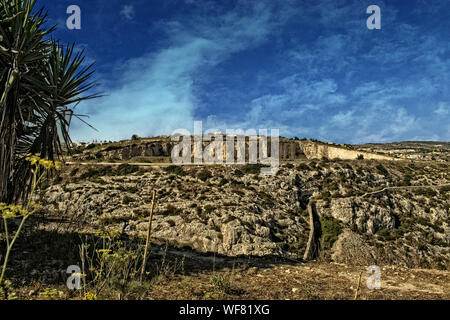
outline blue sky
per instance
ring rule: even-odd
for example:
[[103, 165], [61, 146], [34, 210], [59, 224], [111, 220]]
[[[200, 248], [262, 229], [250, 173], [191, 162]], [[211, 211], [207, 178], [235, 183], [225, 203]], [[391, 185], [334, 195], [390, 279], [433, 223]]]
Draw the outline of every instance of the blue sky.
[[[260, 0], [256, 1], [150, 0], [38, 0], [38, 4], [45, 6], [49, 14], [49, 23], [58, 25], [55, 37], [66, 42], [76, 41], [79, 48], [85, 48], [88, 62], [96, 62], [96, 78], [101, 85], [97, 89], [108, 96], [80, 104], [76, 111], [89, 116], [88, 122], [97, 128], [97, 132], [78, 121], [72, 122], [71, 135], [75, 141], [106, 140], [121, 140], [135, 134], [141, 136], [170, 135], [175, 129], [184, 128], [193, 131], [193, 120], [202, 120], [204, 129], [241, 129], [279, 128], [282, 136], [291, 137], [298, 136], [342, 143], [384, 142], [408, 140], [433, 140], [450, 141], [450, 4], [445, 0], [379, 1], [375, 0], [333, 1]], [[65, 26], [67, 6], [74, 4], [81, 8], [82, 30], [68, 30]], [[377, 5], [381, 8], [382, 30], [367, 30], [368, 5]]]

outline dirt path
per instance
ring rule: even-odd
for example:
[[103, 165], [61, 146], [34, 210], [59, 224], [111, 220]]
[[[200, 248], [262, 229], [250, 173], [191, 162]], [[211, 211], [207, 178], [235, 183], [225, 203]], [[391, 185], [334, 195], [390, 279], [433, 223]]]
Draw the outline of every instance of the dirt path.
[[[361, 284], [358, 296], [359, 300], [387, 299], [391, 300], [414, 299], [450, 299], [450, 271], [411, 269], [389, 266], [381, 267], [381, 289], [368, 289], [367, 281], [371, 275], [366, 272], [366, 267], [348, 266], [340, 264], [311, 262], [297, 265], [278, 265], [267, 267], [253, 267], [242, 269], [238, 268], [232, 269], [228, 268], [182, 276], [175, 276], [170, 279], [166, 279], [157, 284], [154, 289], [155, 299], [206, 299], [210, 298], [271, 300], [276, 299], [301, 300], [338, 299], [353, 300], [355, 295], [359, 276], [362, 273]], [[218, 277], [229, 279], [230, 289], [221, 291], [211, 285], [211, 279]]]
[[119, 166], [123, 164], [134, 165], [132, 166], [149, 167], [166, 167], [171, 165], [190, 166], [213, 166], [218, 164], [209, 164], [205, 163], [200, 164], [190, 163], [142, 163], [123, 162], [125, 163], [117, 162], [116, 163], [110, 162], [91, 162], [93, 163], [87, 162], [65, 162], [66, 165], [70, 165], [91, 166]]

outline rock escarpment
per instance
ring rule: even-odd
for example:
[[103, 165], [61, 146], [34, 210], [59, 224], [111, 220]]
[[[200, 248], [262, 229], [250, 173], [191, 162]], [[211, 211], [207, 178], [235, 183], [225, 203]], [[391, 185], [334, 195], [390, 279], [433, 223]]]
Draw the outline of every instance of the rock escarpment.
[[[201, 252], [215, 252], [231, 256], [243, 255], [256, 256], [275, 255], [299, 259], [304, 256], [310, 233], [310, 218], [307, 209], [308, 203], [314, 199], [316, 212], [321, 224], [319, 244], [320, 255], [328, 255], [336, 261], [359, 261], [397, 264], [411, 266], [448, 268], [450, 257], [449, 187], [442, 186], [449, 182], [447, 165], [432, 165], [416, 170], [414, 175], [409, 163], [395, 162], [386, 163], [370, 162], [318, 162], [310, 161], [295, 165], [284, 165], [276, 176], [259, 176], [259, 169], [248, 166], [177, 167], [124, 170], [82, 167], [74, 173], [74, 169], [67, 170], [61, 184], [50, 187], [45, 194], [47, 212], [81, 220], [80, 225], [89, 230], [105, 229], [123, 231], [130, 235], [144, 234], [147, 227], [147, 219], [152, 189], [157, 191], [157, 203], [153, 224], [152, 241], [166, 242], [177, 247], [188, 247]], [[405, 178], [410, 185], [386, 190], [386, 186], [406, 184]], [[435, 185], [430, 188], [418, 187], [431, 182]]]

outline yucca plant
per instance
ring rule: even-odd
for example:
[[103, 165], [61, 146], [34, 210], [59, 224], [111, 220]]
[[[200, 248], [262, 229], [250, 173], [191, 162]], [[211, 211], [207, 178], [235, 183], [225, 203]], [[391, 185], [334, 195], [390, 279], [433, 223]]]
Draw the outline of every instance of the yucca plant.
[[0, 198], [0, 202], [11, 203], [24, 199], [29, 192], [31, 184], [31, 166], [25, 159], [27, 154], [40, 154], [41, 158], [55, 160], [61, 157], [64, 149], [70, 150], [71, 144], [68, 128], [67, 113], [73, 113], [73, 106], [84, 100], [100, 96], [93, 94], [82, 96], [94, 87], [95, 83], [89, 80], [92, 75], [92, 65], [84, 66], [84, 52], [75, 53], [74, 45], [61, 46], [57, 41], [49, 39], [54, 27], [45, 28], [46, 16], [43, 9], [35, 10], [36, 0], [0, 0]]

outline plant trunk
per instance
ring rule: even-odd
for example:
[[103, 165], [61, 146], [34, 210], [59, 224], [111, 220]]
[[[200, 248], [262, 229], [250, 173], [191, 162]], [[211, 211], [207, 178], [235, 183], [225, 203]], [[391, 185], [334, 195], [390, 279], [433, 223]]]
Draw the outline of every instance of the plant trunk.
[[0, 202], [9, 203], [11, 202], [13, 197], [10, 190], [13, 174], [14, 176], [14, 160], [16, 137], [16, 131], [17, 127], [14, 115], [14, 111], [11, 105], [6, 104], [2, 116], [2, 120], [0, 130]]

